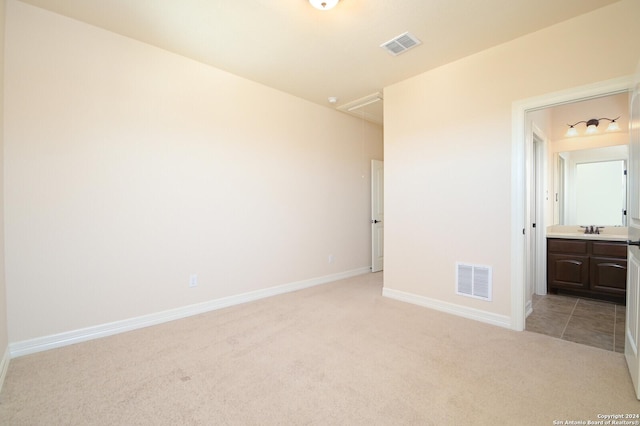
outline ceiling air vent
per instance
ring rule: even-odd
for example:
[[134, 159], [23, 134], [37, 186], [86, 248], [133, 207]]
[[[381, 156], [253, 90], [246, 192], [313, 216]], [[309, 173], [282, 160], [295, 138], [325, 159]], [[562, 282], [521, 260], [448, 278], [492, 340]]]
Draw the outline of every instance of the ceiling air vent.
[[391, 55], [396, 56], [422, 43], [413, 35], [408, 32], [406, 32], [380, 45], [380, 47], [388, 51]]

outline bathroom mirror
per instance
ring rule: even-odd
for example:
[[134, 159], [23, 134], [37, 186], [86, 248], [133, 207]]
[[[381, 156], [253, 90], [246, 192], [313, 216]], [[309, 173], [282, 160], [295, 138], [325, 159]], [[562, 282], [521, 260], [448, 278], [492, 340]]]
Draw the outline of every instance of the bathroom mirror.
[[557, 183], [556, 202], [558, 223], [562, 225], [575, 225], [626, 226], [626, 172], [628, 153], [627, 144], [609, 147], [570, 151], [557, 153], [556, 160], [557, 166], [555, 175]]

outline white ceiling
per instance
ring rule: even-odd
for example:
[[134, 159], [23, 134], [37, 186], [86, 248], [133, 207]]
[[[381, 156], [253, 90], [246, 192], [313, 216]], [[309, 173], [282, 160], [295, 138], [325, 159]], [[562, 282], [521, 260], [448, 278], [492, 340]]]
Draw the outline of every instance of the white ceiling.
[[[463, 57], [618, 1], [612, 0], [343, 0], [331, 11], [318, 11], [304, 0], [21, 0], [40, 7], [179, 54], [328, 107], [340, 107], [379, 92], [386, 86]], [[394, 57], [378, 46], [408, 30], [423, 42], [420, 46]], [[352, 112], [373, 121], [382, 122], [382, 102], [375, 102]], [[338, 97], [338, 102], [332, 105], [328, 102], [328, 97]]]

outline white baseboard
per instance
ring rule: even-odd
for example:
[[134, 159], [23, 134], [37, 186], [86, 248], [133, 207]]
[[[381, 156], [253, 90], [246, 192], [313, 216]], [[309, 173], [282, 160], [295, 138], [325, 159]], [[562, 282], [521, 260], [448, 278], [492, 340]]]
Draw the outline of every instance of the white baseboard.
[[9, 347], [7, 347], [2, 358], [1, 360], [0, 358], [0, 391], [1, 391], [4, 384], [9, 365], [10, 359], [10, 352]]
[[532, 300], [527, 300], [525, 306], [525, 318], [529, 316], [533, 311], [532, 304]]
[[510, 317], [504, 315], [500, 315], [480, 310], [425, 297], [397, 290], [387, 288], [383, 288], [383, 296], [397, 300], [425, 307], [466, 318], [498, 326], [506, 328], [511, 328], [511, 321]]
[[159, 324], [207, 312], [307, 288], [371, 272], [369, 266], [356, 269], [268, 288], [213, 300], [133, 318], [37, 338], [9, 344], [10, 359], [17, 357], [108, 336]]

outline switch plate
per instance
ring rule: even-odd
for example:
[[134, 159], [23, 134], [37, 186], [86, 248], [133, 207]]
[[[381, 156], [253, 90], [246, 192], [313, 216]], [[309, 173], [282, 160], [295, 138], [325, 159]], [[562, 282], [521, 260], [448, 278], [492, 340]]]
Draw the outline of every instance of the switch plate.
[[197, 274], [191, 274], [189, 278], [189, 287], [191, 287], [192, 288], [197, 286], [198, 284], [198, 279]]

